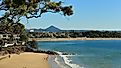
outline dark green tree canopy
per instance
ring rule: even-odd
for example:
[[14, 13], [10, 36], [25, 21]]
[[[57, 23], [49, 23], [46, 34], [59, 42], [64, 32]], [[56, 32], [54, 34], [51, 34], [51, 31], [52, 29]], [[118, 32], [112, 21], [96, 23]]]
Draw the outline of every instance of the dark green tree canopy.
[[20, 34], [24, 33], [25, 29], [24, 25], [20, 23], [14, 23], [14, 21], [9, 19], [10, 18], [6, 18], [2, 17], [1, 19], [0, 17], [0, 31], [7, 32], [13, 34]]
[[42, 17], [40, 16], [44, 13], [50, 12], [53, 13], [60, 13], [64, 15], [65, 16], [69, 16], [73, 14], [72, 6], [65, 6], [61, 5], [64, 3], [61, 1], [57, 2], [53, 1], [53, 2], [49, 0], [2, 0], [0, 4], [0, 11], [3, 11], [1, 10], [5, 11], [5, 13], [4, 17], [7, 18], [14, 20], [16, 20], [16, 22], [19, 22], [21, 17], [23, 17], [23, 16], [27, 18], [27, 19], [35, 17], [34, 18]]

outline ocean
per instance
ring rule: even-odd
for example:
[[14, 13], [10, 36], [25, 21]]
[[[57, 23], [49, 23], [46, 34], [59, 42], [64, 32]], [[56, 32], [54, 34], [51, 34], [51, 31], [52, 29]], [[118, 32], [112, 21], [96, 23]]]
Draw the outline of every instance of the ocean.
[[[54, 59], [56, 63], [58, 63], [61, 67], [62, 68], [121, 68], [121, 40], [79, 40], [77, 41], [54, 41], [44, 42], [46, 41], [42, 42], [38, 42], [38, 45], [39, 49], [44, 50], [50, 50], [58, 52], [61, 55], [59, 56], [58, 56]], [[62, 55], [63, 52], [66, 55]]]

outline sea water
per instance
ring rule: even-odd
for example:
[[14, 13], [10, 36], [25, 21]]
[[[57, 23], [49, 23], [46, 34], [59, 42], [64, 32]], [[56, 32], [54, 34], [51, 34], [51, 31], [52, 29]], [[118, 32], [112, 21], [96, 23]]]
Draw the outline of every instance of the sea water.
[[[38, 45], [39, 49], [48, 50], [50, 50], [58, 52], [60, 55], [61, 56], [58, 56], [54, 59], [56, 63], [60, 65], [61, 67], [62, 68], [121, 68], [121, 40], [92, 40], [88, 41], [83, 40], [80, 40], [76, 41], [58, 41], [42, 42], [38, 42]], [[66, 53], [66, 55], [62, 55], [64, 53]]]

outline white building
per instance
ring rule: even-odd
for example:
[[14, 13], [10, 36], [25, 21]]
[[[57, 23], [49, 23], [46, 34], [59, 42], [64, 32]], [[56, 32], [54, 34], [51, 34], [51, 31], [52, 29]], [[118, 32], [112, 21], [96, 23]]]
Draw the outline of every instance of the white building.
[[[4, 44], [3, 48], [4, 47], [6, 47], [14, 45], [24, 45], [26, 43], [21, 41], [20, 40], [20, 35], [18, 34], [13, 34], [0, 32], [0, 39], [2, 39]], [[12, 41], [9, 40], [12, 38]]]

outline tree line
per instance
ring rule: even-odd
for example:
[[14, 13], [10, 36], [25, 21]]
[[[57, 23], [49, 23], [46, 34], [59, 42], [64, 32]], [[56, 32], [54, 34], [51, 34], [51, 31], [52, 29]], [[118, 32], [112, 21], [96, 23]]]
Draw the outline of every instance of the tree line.
[[121, 38], [121, 31], [93, 31], [79, 32], [71, 32], [65, 31], [67, 32], [29, 32], [28, 35], [29, 38], [77, 38], [81, 37], [92, 38]]

